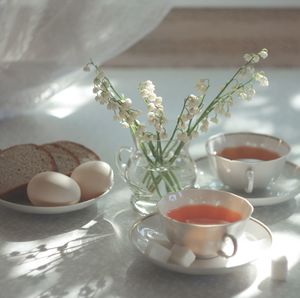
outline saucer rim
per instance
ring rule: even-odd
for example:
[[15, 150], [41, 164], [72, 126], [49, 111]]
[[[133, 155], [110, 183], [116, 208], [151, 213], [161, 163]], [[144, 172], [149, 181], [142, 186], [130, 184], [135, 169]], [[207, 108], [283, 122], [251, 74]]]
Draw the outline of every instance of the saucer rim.
[[[263, 206], [267, 206], [276, 205], [287, 201], [297, 196], [300, 192], [300, 184], [299, 182], [299, 187], [295, 188], [292, 192], [287, 190], [284, 195], [272, 195], [274, 196], [263, 195], [251, 196], [253, 197], [246, 196], [242, 192], [238, 192], [233, 189], [227, 188], [229, 189], [221, 188], [213, 188], [208, 185], [206, 185], [200, 186], [205, 188], [212, 189], [221, 190], [229, 192], [245, 197], [254, 207]], [[289, 166], [293, 169], [297, 170], [298, 173], [300, 178], [300, 166], [295, 163], [288, 160], [285, 162], [285, 166]], [[194, 161], [196, 165], [197, 169], [199, 169], [199, 163], [200, 163], [204, 161], [208, 162], [208, 157], [209, 156], [205, 155], [195, 159]], [[204, 171], [202, 167], [204, 174], [210, 173], [213, 175], [213, 174], [210, 169], [204, 168]], [[226, 186], [217, 178], [219, 177], [214, 177], [214, 180], [220, 182], [220, 185]], [[297, 178], [297, 176], [294, 177]]]
[[97, 203], [98, 201], [102, 199], [110, 192], [111, 188], [108, 189], [108, 190], [99, 196], [88, 200], [79, 202], [75, 204], [70, 205], [58, 206], [41, 206], [27, 205], [19, 203], [11, 202], [0, 197], [0, 205], [18, 212], [33, 214], [60, 214], [72, 212], [84, 209], [92, 205]]
[[[131, 243], [143, 257], [162, 268], [166, 269], [166, 270], [185, 274], [194, 275], [216, 275], [229, 273], [240, 268], [252, 263], [262, 256], [264, 252], [262, 252], [240, 264], [229, 267], [222, 266], [206, 268], [194, 267], [186, 267], [175, 264], [170, 263], [166, 263], [160, 262], [147, 256], [145, 252], [143, 252], [141, 248], [136, 243], [133, 239], [134, 232], [137, 233], [137, 227], [141, 224], [148, 219], [152, 217], [159, 216], [158, 212], [155, 212], [139, 219], [132, 225], [129, 231], [129, 239]], [[250, 217], [249, 220], [254, 223], [260, 226], [266, 233], [269, 237], [263, 238], [268, 240], [268, 242], [263, 249], [269, 250], [271, 248], [273, 241], [273, 236], [271, 230], [263, 223], [256, 218]], [[204, 260], [205, 262], [210, 261], [208, 260]], [[220, 256], [216, 258], [221, 258]]]

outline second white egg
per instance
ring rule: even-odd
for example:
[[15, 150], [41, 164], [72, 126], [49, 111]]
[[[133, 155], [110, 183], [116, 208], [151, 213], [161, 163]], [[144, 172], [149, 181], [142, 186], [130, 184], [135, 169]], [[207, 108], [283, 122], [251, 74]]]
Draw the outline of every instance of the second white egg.
[[113, 172], [109, 164], [103, 161], [89, 161], [82, 164], [75, 168], [71, 176], [79, 185], [81, 190], [81, 200], [83, 201], [98, 197], [100, 195], [106, 191], [112, 186], [113, 182]]

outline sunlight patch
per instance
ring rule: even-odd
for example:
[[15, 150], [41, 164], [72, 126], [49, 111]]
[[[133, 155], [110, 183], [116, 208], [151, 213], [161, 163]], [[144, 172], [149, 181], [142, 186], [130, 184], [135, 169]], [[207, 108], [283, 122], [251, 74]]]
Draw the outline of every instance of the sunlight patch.
[[47, 114], [55, 117], [61, 119], [65, 118], [77, 111], [80, 108], [88, 103], [91, 99], [91, 91], [89, 87], [85, 86], [85, 87], [72, 86], [60, 92], [55, 95], [47, 102], [43, 108], [46, 113]]
[[298, 94], [292, 98], [290, 102], [291, 105], [294, 109], [299, 110], [300, 110], [300, 94]]

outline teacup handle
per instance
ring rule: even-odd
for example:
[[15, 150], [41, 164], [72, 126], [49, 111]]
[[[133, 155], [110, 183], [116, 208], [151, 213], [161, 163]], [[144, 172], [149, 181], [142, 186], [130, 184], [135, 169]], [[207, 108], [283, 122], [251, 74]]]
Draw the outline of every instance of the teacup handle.
[[127, 167], [127, 165], [129, 158], [126, 158], [125, 160], [123, 153], [126, 152], [130, 154], [131, 154], [133, 149], [132, 148], [123, 146], [123, 147], [120, 148], [116, 156], [116, 165], [119, 172], [124, 181], [127, 182], [127, 177], [126, 179], [125, 171]]
[[248, 193], [252, 193], [254, 185], [254, 172], [252, 168], [250, 168], [246, 170], [247, 186], [245, 189], [245, 192]]
[[222, 250], [222, 249], [218, 251], [218, 255], [226, 258], [229, 258], [235, 255], [237, 251], [238, 245], [237, 241], [235, 237], [231, 235], [226, 233], [223, 238], [223, 242], [227, 241], [226, 240], [226, 239], [230, 239], [232, 243], [233, 247], [233, 250], [231, 254], [228, 254]]

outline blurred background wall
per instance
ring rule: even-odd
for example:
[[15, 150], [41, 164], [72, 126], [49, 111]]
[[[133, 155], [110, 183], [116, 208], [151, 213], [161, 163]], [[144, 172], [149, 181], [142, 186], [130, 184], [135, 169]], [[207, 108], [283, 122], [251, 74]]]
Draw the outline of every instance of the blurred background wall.
[[300, 67], [300, 0], [288, 0], [284, 1], [274, 0], [246, 0], [242, 1], [232, 0], [227, 1], [215, 0], [208, 1], [194, 0], [173, 0], [173, 8], [159, 26], [139, 42], [126, 51], [107, 62], [105, 66], [116, 67], [226, 67], [235, 66], [240, 60], [241, 53], [257, 51], [264, 47], [268, 48], [271, 55], [265, 62], [264, 66], [283, 67]]

